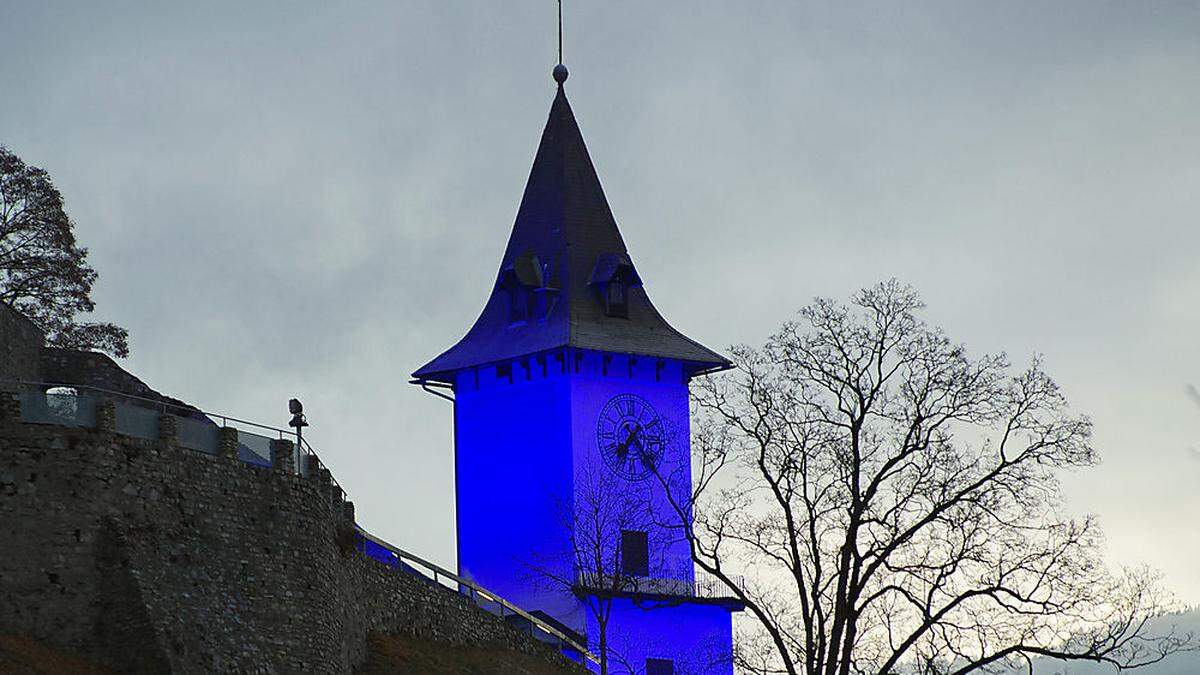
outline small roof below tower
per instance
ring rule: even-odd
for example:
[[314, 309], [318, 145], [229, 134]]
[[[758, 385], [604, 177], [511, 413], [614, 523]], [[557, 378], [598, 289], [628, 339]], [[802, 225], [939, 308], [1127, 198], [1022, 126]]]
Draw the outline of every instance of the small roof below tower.
[[562, 86], [568, 72], [560, 65], [554, 72], [558, 87], [500, 268], [489, 299], [475, 324], [458, 343], [412, 374], [417, 380], [450, 382], [459, 370], [567, 347], [681, 360], [692, 373], [728, 368], [731, 364], [726, 358], [683, 335], [668, 324], [651, 303], [621, 237]]

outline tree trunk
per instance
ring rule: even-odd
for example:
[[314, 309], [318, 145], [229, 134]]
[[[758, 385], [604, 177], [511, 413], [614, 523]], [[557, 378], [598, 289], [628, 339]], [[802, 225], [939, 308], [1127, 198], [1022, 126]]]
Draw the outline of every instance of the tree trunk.
[[598, 622], [598, 638], [600, 669], [600, 675], [608, 675], [607, 630], [606, 622]]

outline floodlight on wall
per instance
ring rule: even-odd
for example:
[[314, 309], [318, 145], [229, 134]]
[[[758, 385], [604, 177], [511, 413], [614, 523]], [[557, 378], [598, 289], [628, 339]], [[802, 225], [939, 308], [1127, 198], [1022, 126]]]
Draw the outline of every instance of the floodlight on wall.
[[288, 422], [289, 426], [297, 429], [298, 435], [301, 428], [308, 426], [303, 410], [303, 404], [297, 399], [294, 398], [289, 400], [289, 411], [292, 415], [292, 419]]
[[303, 406], [299, 399], [291, 398], [288, 404], [289, 411], [292, 415], [292, 418], [287, 425], [296, 429], [296, 449], [299, 454], [303, 446], [302, 437], [302, 428], [309, 426], [303, 411]]

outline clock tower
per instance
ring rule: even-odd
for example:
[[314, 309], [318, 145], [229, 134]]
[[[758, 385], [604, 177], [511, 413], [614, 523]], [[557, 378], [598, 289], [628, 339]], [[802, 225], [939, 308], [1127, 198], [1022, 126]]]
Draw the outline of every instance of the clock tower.
[[656, 310], [613, 217], [565, 92], [566, 68], [560, 65], [554, 71], [558, 87], [496, 279], [481, 314], [462, 340], [413, 373], [414, 383], [453, 391], [454, 411], [458, 574], [578, 634], [598, 653], [602, 643], [611, 660], [651, 675], [679, 672], [731, 673], [731, 613], [740, 609], [736, 602], [699, 593], [688, 547], [679, 534], [680, 517], [663, 492], [665, 481], [690, 486], [689, 383], [694, 378], [730, 367], [729, 360], [673, 329]]

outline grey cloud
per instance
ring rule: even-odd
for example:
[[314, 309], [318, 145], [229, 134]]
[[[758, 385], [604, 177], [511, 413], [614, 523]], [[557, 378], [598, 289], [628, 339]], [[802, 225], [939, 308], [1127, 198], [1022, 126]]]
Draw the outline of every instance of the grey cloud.
[[[1197, 269], [1200, 156], [1200, 12], [1190, 3], [827, 4], [622, 1], [566, 4], [568, 92], [624, 235], [656, 304], [681, 330], [715, 347], [760, 340], [814, 295], [845, 297], [857, 287], [894, 275], [919, 287], [930, 307], [928, 316], [975, 351], [1007, 351], [1019, 360], [1040, 351], [1078, 408], [1093, 415], [1105, 464], [1068, 480], [1070, 508], [1100, 514], [1117, 562], [1152, 562], [1185, 599], [1200, 601], [1200, 545], [1189, 517], [1200, 505], [1193, 473], [1179, 472], [1176, 449], [1193, 445], [1200, 423], [1177, 383], [1200, 377], [1200, 273]], [[6, 4], [0, 10], [6, 57], [0, 61], [0, 142], [53, 174], [100, 273], [99, 313], [130, 326], [135, 353], [127, 365], [155, 386], [206, 407], [282, 424], [288, 396], [304, 397], [314, 440], [351, 494], [367, 527], [445, 563], [453, 560], [450, 409], [405, 383], [409, 372], [462, 335], [481, 307], [494, 275], [553, 92], [553, 3], [476, 2], [123, 4]], [[716, 308], [738, 307], [736, 321]]]

